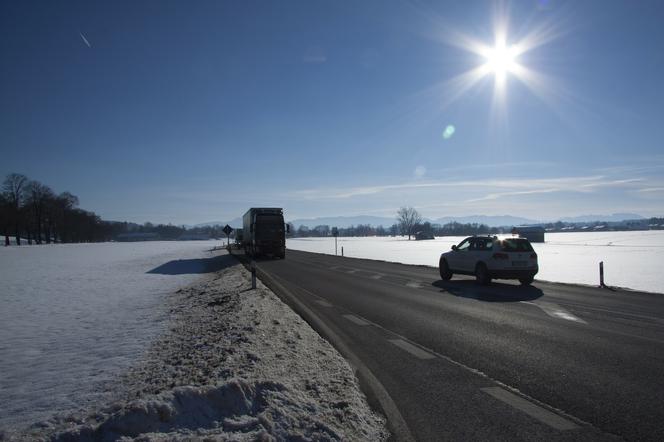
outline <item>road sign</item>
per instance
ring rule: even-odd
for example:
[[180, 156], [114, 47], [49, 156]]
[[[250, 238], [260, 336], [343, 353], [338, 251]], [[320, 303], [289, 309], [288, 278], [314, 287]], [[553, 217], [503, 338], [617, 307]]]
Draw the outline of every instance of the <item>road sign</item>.
[[333, 227], [332, 230], [332, 235], [336, 237], [338, 236], [338, 229], [337, 227]]
[[223, 231], [227, 236], [227, 246], [230, 253], [230, 234], [234, 229], [227, 224], [223, 229]]

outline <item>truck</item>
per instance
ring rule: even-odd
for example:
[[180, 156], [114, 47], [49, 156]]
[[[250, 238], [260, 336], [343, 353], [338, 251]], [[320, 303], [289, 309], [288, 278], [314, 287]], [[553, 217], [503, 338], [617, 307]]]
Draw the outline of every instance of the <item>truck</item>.
[[288, 230], [288, 226], [284, 225], [283, 208], [251, 208], [243, 215], [243, 240], [242, 244], [246, 254], [253, 257], [260, 256], [270, 256], [274, 257], [285, 258], [285, 235]]

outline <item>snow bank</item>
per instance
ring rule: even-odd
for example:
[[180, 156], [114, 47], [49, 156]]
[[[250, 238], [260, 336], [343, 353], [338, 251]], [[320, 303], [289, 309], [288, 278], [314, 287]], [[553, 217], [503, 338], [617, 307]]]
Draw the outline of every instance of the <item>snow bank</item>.
[[[609, 285], [653, 292], [664, 292], [664, 275], [661, 271], [661, 263], [664, 259], [664, 231], [635, 231], [626, 232], [550, 233], [546, 233], [546, 243], [532, 243], [539, 257], [540, 270], [536, 279], [560, 282], [598, 285], [598, 265], [600, 261], [604, 261], [606, 283]], [[343, 246], [345, 256], [360, 258], [383, 260], [407, 264], [437, 266], [440, 254], [465, 238], [449, 236], [425, 241], [410, 241], [402, 237], [360, 237], [338, 238], [339, 255]], [[329, 254], [334, 254], [334, 238], [295, 238], [287, 240], [287, 247], [291, 249]]]
[[387, 439], [384, 419], [371, 411], [350, 366], [333, 348], [260, 282], [258, 289], [250, 290], [250, 275], [231, 256], [222, 255], [225, 267], [210, 279], [180, 290], [169, 296], [166, 304], [168, 331], [155, 341], [144, 359], [125, 374], [118, 383], [117, 389], [122, 399], [86, 414], [54, 418], [36, 425], [23, 435], [11, 435], [12, 439], [99, 440], [115, 440], [122, 437], [153, 440], [187, 440], [209, 437], [216, 440], [381, 440]]

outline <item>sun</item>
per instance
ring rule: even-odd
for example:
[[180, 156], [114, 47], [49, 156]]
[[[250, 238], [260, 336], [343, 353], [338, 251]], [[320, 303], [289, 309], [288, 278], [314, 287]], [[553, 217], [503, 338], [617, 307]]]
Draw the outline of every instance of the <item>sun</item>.
[[518, 49], [516, 45], [508, 46], [503, 42], [499, 41], [492, 47], [488, 47], [484, 49], [483, 54], [486, 60], [483, 69], [486, 73], [493, 73], [496, 80], [500, 82], [504, 81], [508, 73], [515, 73], [517, 66]]

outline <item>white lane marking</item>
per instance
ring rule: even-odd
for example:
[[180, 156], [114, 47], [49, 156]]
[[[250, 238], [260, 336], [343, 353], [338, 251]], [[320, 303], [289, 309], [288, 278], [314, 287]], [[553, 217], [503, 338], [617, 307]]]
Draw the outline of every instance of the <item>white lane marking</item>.
[[406, 283], [406, 286], [413, 288], [421, 288], [421, 284], [419, 282], [415, 281], [408, 281], [410, 282]]
[[333, 307], [331, 306], [333, 305], [328, 302], [323, 300], [317, 300], [314, 302], [316, 302], [320, 305], [324, 307]]
[[526, 301], [520, 301], [523, 303], [536, 306], [546, 313], [548, 315], [556, 318], [563, 319], [580, 323], [587, 324], [587, 322], [580, 318], [572, 314], [568, 311], [556, 304], [544, 302], [538, 303]]
[[435, 357], [434, 355], [406, 341], [402, 339], [392, 339], [388, 341], [400, 348], [410, 353], [420, 359], [434, 359]]
[[369, 277], [372, 279], [376, 279], [376, 280], [380, 279], [385, 275], [381, 274], [376, 274]]
[[361, 318], [351, 314], [345, 314], [347, 315], [342, 315], [343, 317], [356, 324], [362, 326], [366, 326], [370, 325], [370, 323], [362, 319]]
[[548, 425], [553, 428], [559, 430], [570, 430], [577, 429], [580, 427], [572, 422], [523, 398], [512, 393], [500, 387], [488, 387], [480, 389], [495, 398], [527, 414], [543, 423]]
[[346, 271], [346, 273], [351, 274], [353, 274], [357, 272], [359, 270], [355, 269], [351, 269], [351, 270]]

